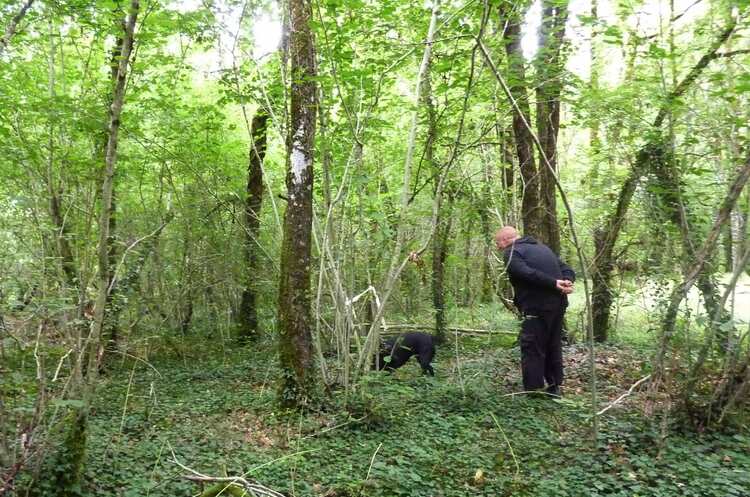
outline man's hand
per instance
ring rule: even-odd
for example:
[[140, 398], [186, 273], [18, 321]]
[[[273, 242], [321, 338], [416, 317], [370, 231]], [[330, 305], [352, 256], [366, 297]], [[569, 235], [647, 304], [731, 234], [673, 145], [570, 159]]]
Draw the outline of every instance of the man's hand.
[[556, 285], [557, 289], [561, 291], [564, 294], [571, 294], [573, 291], [573, 284], [574, 283], [569, 280], [556, 280]]

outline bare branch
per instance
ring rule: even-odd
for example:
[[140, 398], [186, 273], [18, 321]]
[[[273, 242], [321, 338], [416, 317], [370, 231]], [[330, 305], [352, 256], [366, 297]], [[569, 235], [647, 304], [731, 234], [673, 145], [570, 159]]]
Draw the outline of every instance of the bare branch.
[[736, 55], [745, 54], [750, 54], [750, 49], [743, 49], [739, 50], [736, 50], [727, 52], [717, 53], [715, 54], [715, 58], [730, 57], [732, 57]]
[[628, 391], [620, 396], [614, 401], [598, 412], [596, 416], [600, 416], [632, 394], [635, 389], [640, 385], [652, 377], [649, 374], [636, 382], [630, 387]]
[[0, 57], [8, 45], [10, 40], [15, 33], [18, 25], [25, 15], [35, 0], [27, 0], [12, 19], [6, 29], [4, 36], [0, 40]]

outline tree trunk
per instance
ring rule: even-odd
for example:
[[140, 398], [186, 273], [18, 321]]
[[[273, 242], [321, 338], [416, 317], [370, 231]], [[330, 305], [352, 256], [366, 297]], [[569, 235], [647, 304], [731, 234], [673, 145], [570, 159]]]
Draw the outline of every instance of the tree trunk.
[[565, 27], [568, 15], [567, 2], [555, 2], [551, 0], [543, 0], [542, 5], [543, 11], [539, 34], [539, 50], [536, 62], [536, 107], [537, 133], [541, 146], [541, 151], [546, 157], [550, 167], [546, 166], [544, 158], [540, 157], [540, 189], [542, 232], [542, 239], [556, 254], [560, 254], [560, 231], [557, 219], [556, 203], [557, 141], [560, 125], [560, 101], [564, 68], [564, 62], [561, 52], [564, 41]]
[[192, 322], [194, 306], [193, 270], [194, 272], [192, 256], [193, 246], [191, 238], [191, 227], [187, 224], [183, 224], [182, 253], [181, 270], [179, 280], [179, 296], [175, 305], [176, 310], [172, 314], [178, 318], [178, 326], [180, 331], [183, 336], [189, 333]]
[[595, 254], [592, 270], [593, 289], [592, 294], [592, 321], [594, 332], [594, 337], [597, 342], [603, 342], [607, 340], [609, 331], [609, 321], [611, 306], [614, 296], [612, 292], [612, 277], [615, 264], [614, 249], [626, 217], [628, 208], [642, 174], [646, 171], [651, 163], [662, 158], [662, 145], [659, 141], [645, 145], [639, 152], [632, 169], [621, 188], [615, 210], [604, 224], [596, 229], [594, 234]]
[[94, 307], [94, 318], [88, 338], [78, 342], [79, 347], [74, 356], [76, 360], [67, 395], [69, 399], [82, 400], [82, 405], [71, 408], [67, 426], [67, 433], [58, 453], [61, 463], [53, 465], [57, 468], [63, 467], [64, 471], [54, 475], [60, 495], [71, 496], [79, 494], [83, 469], [87, 439], [88, 417], [92, 400], [97, 384], [96, 380], [102, 354], [102, 335], [105, 307], [111, 279], [109, 257], [110, 229], [110, 217], [112, 205], [112, 183], [115, 170], [120, 118], [124, 100], [126, 78], [136, 20], [139, 8], [139, 0], [131, 0], [130, 12], [126, 24], [123, 47], [125, 48], [121, 55], [109, 116], [109, 131], [106, 149], [103, 181], [101, 191], [101, 210], [99, 220], [99, 232], [97, 252], [98, 274], [97, 296]]
[[[68, 228], [61, 204], [62, 192], [62, 183], [58, 186], [54, 176], [55, 159], [55, 128], [51, 119], [48, 128], [48, 149], [46, 181], [49, 204], [49, 213], [54, 229], [54, 239], [62, 270], [64, 283], [71, 289], [77, 288], [79, 284], [79, 276], [69, 238]], [[55, 98], [55, 63], [54, 59], [55, 47], [51, 23], [50, 25], [50, 52], [48, 62], [48, 93], [50, 98]]]
[[723, 229], [723, 239], [722, 244], [724, 261], [723, 262], [725, 272], [732, 272], [734, 268], [734, 259], [733, 254], [734, 244], [732, 232], [732, 221]]
[[431, 58], [428, 58], [422, 81], [421, 99], [427, 113], [427, 120], [428, 124], [424, 155], [424, 159], [433, 177], [433, 194], [434, 200], [437, 205], [435, 235], [432, 241], [432, 261], [431, 286], [433, 309], [435, 320], [435, 336], [438, 343], [442, 343], [445, 339], [445, 290], [444, 286], [445, 272], [445, 239], [447, 232], [445, 210], [442, 200], [443, 191], [439, 188], [440, 178], [440, 165], [436, 163], [434, 155], [434, 146], [437, 140], [437, 114], [432, 97], [431, 78]]
[[87, 370], [91, 373], [97, 369], [101, 355], [97, 350], [101, 345], [102, 330], [104, 325], [105, 311], [111, 278], [110, 256], [111, 252], [110, 221], [112, 216], [113, 190], [121, 112], [124, 102], [127, 70], [133, 45], [133, 39], [135, 24], [139, 9], [139, 0], [131, 0], [130, 12], [126, 23], [116, 80], [112, 95], [112, 102], [110, 107], [109, 132], [105, 153], [105, 165], [101, 193], [102, 197], [100, 219], [98, 253], [98, 289], [94, 312], [94, 320], [90, 346], [89, 363]]
[[448, 239], [451, 228], [451, 220], [450, 209], [441, 208], [441, 212], [438, 213], [436, 230], [433, 241], [432, 270], [431, 282], [432, 286], [433, 305], [435, 318], [435, 335], [439, 344], [445, 341], [446, 324], [445, 319], [445, 262], [447, 255], [447, 251]]
[[[106, 343], [104, 348], [109, 352], [116, 351], [119, 338], [118, 319], [120, 310], [115, 307], [121, 303], [119, 296], [119, 285], [115, 285], [113, 269], [117, 265], [116, 224], [117, 218], [115, 176], [112, 180], [112, 201], [110, 211], [108, 248], [109, 272], [110, 280], [108, 286], [109, 290], [105, 306], [103, 336]], [[123, 51], [124, 33], [126, 29], [126, 18], [122, 18], [118, 23], [123, 32], [123, 36], [117, 38], [110, 62], [110, 70], [112, 91], [107, 100], [107, 106], [111, 107], [114, 96], [119, 68], [119, 61]], [[105, 128], [103, 136], [102, 157], [106, 159], [106, 149], [108, 138], [108, 130]], [[128, 41], [131, 45], [129, 49], [131, 52], [133, 40], [131, 36]]]
[[[680, 233], [684, 258], [685, 261], [693, 261], [696, 257], [695, 239], [701, 239], [703, 234], [692, 232], [698, 224], [689, 205], [684, 204], [679, 168], [673, 156], [664, 149], [665, 156], [652, 162], [651, 167], [654, 173], [657, 184], [656, 190], [669, 221], [677, 227]], [[726, 337], [728, 333], [732, 333], [734, 329], [726, 329], [725, 324], [731, 322], [732, 318], [731, 314], [725, 310], [720, 302], [719, 292], [709, 270], [702, 270], [698, 277], [697, 285], [704, 299], [704, 305], [710, 320], [708, 326], [715, 327]], [[724, 233], [726, 226], [731, 226], [731, 216], [728, 224], [721, 228]], [[704, 267], [709, 266], [711, 261], [707, 261]]]
[[479, 203], [479, 213], [480, 223], [483, 239], [482, 277], [481, 286], [481, 303], [491, 303], [494, 284], [490, 268], [490, 259], [493, 246], [493, 235], [489, 217], [489, 208], [491, 204], [491, 192], [489, 172], [489, 166], [485, 161], [481, 195], [481, 200]]
[[[523, 181], [522, 214], [524, 233], [543, 240], [545, 234], [542, 218], [543, 214], [540, 201], [540, 180], [533, 150], [534, 145], [532, 136], [525, 123], [531, 123], [530, 117], [524, 60], [521, 45], [521, 16], [512, 15], [507, 18], [507, 25], [503, 35], [508, 62], [508, 73], [513, 77], [509, 81], [510, 92], [519, 107], [513, 107], [513, 127], [518, 163]], [[505, 14], [501, 10], [501, 18]]]
[[[473, 260], [471, 256], [472, 242], [473, 218], [469, 218], [466, 222], [463, 233], [464, 237], [464, 248], [462, 261], [465, 266], [464, 271], [464, 280], [461, 285], [463, 289], [460, 299], [462, 307], [470, 307], [473, 303], [475, 294], [472, 290], [472, 279], [475, 275], [476, 268], [474, 267]], [[456, 300], [460, 300], [458, 294]]]
[[594, 333], [594, 339], [598, 342], [605, 342], [608, 338], [611, 307], [615, 296], [611, 287], [614, 262], [611, 251], [613, 245], [607, 238], [608, 232], [601, 228], [595, 228], [593, 236], [596, 263], [592, 267], [592, 322]]
[[246, 273], [246, 286], [243, 291], [240, 309], [238, 332], [238, 338], [243, 341], [249, 341], [257, 338], [259, 333], [257, 311], [257, 280], [260, 273], [258, 249], [263, 190], [263, 178], [262, 165], [266, 152], [268, 114], [260, 109], [252, 119], [252, 147], [249, 154], [248, 171], [244, 219], [245, 223], [245, 251]]
[[279, 321], [279, 355], [282, 372], [282, 382], [279, 393], [279, 401], [285, 407], [303, 407], [313, 395], [314, 376], [312, 340], [311, 335], [310, 280], [312, 214], [313, 159], [316, 118], [315, 49], [310, 24], [312, 20], [311, 0], [289, 0], [290, 34], [289, 47], [291, 63], [291, 104], [290, 125], [287, 136], [287, 170], [286, 181], [288, 193], [288, 203], [284, 219], [278, 311]]

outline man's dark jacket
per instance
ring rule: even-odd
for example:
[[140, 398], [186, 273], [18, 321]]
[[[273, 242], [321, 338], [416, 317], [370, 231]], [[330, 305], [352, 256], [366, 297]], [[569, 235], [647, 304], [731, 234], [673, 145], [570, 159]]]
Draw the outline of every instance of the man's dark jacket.
[[575, 281], [575, 272], [567, 265], [561, 261], [551, 249], [528, 235], [517, 240], [510, 246], [505, 249], [504, 256], [510, 280], [515, 292], [514, 303], [519, 310], [524, 313], [532, 311], [553, 311], [567, 306], [567, 296], [556, 287], [556, 280], [566, 280]]

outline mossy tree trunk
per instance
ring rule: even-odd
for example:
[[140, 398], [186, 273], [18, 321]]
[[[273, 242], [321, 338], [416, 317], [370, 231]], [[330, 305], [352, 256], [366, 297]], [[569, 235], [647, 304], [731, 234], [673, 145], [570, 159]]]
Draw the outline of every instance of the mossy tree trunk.
[[259, 258], [259, 247], [260, 217], [263, 198], [263, 170], [262, 166], [266, 153], [268, 113], [260, 109], [252, 119], [252, 147], [249, 154], [248, 169], [248, 175], [244, 213], [246, 280], [241, 299], [239, 320], [237, 333], [240, 341], [249, 341], [257, 338], [259, 333], [257, 311], [257, 280], [260, 273], [258, 264]]
[[[120, 285], [116, 283], [114, 271], [117, 265], [118, 252], [116, 243], [117, 223], [116, 192], [116, 177], [113, 176], [112, 181], [111, 206], [109, 214], [109, 237], [107, 243], [108, 247], [109, 275], [110, 280], [108, 286], [109, 290], [105, 306], [105, 314], [103, 332], [106, 352], [116, 352], [119, 340], [119, 332], [118, 323], [122, 302], [120, 295]], [[107, 106], [110, 107], [115, 94], [119, 69], [119, 64], [123, 51], [123, 44], [127, 27], [127, 18], [123, 17], [118, 23], [118, 27], [122, 30], [122, 35], [117, 38], [110, 61], [110, 75], [112, 87], [112, 91], [107, 100]], [[108, 140], [109, 130], [105, 128], [103, 136], [102, 157], [106, 158], [106, 151]], [[130, 45], [128, 51], [132, 51], [133, 36], [126, 39]]]
[[103, 353], [102, 344], [106, 305], [110, 288], [111, 274], [110, 227], [114, 177], [117, 158], [118, 134], [124, 101], [128, 67], [132, 50], [136, 19], [139, 11], [139, 0], [132, 0], [123, 35], [121, 52], [109, 110], [109, 123], [104, 158], [97, 254], [98, 273], [97, 294], [93, 311], [94, 315], [90, 333], [78, 341], [79, 349], [75, 351], [76, 361], [66, 399], [71, 409], [70, 413], [63, 421], [62, 427], [64, 435], [56, 456], [53, 470], [56, 483], [53, 494], [47, 491], [44, 495], [59, 495], [64, 497], [80, 495], [80, 482], [84, 468], [87, 440], [89, 411], [97, 385], [97, 376]]
[[312, 5], [310, 0], [289, 0], [290, 33], [289, 50], [291, 65], [291, 102], [290, 123], [287, 136], [287, 173], [286, 178], [288, 203], [284, 219], [278, 309], [279, 331], [279, 355], [282, 372], [279, 399], [282, 406], [291, 407], [302, 407], [308, 403], [313, 393], [315, 369], [311, 334], [310, 279], [312, 212], [313, 156], [316, 119], [316, 71], [314, 42], [310, 24], [312, 20]]
[[101, 355], [98, 350], [101, 345], [102, 333], [104, 328], [105, 310], [110, 295], [112, 248], [111, 225], [113, 204], [114, 180], [117, 156], [118, 138], [121, 114], [124, 102], [128, 66], [133, 46], [133, 40], [135, 24], [139, 9], [139, 0], [132, 0], [129, 15], [125, 25], [118, 67], [111, 100], [107, 142], [105, 150], [103, 178], [101, 190], [101, 207], [99, 227], [98, 258], [98, 290], [94, 310], [94, 320], [89, 347], [89, 373], [93, 374], [91, 367], [101, 359]]
[[[742, 191], [750, 178], [750, 155], [738, 170], [717, 213], [715, 219], [703, 242], [700, 247], [693, 250], [690, 265], [684, 271], [684, 281], [672, 290], [667, 308], [662, 319], [662, 333], [659, 346], [653, 362], [654, 366], [653, 381], [657, 382], [663, 378], [665, 371], [665, 359], [668, 347], [676, 329], [677, 319], [680, 304], [692, 286], [701, 278], [719, 240], [722, 226], [726, 223]], [[709, 333], [703, 347], [703, 354], [707, 348], [708, 341], [714, 333]]]
[[[682, 188], [681, 172], [673, 155], [665, 147], [662, 152], [664, 156], [652, 162], [652, 168], [656, 186], [654, 190], [661, 202], [661, 207], [668, 221], [672, 223], [679, 230], [682, 244], [683, 255], [685, 261], [695, 261], [697, 248], [696, 243], [705, 236], [697, 230], [698, 222], [693, 210], [687, 201]], [[703, 270], [699, 273], [696, 284], [702, 295], [707, 315], [711, 317], [708, 326], [717, 328], [711, 334], [721, 336], [726, 340], [728, 333], [734, 332], [734, 328], [731, 324], [732, 315], [722, 306], [717, 285], [712, 276], [713, 270], [711, 261], [706, 261]], [[725, 227], [731, 227], [731, 212], [726, 216], [730, 221], [720, 228], [721, 233], [725, 231]]]
[[436, 220], [436, 230], [432, 242], [432, 268], [430, 281], [435, 322], [435, 335], [439, 343], [443, 342], [445, 337], [445, 290], [444, 281], [445, 277], [446, 241], [446, 218], [445, 208], [442, 201], [442, 190], [439, 186], [441, 165], [435, 161], [435, 144], [438, 138], [437, 119], [437, 113], [432, 96], [431, 73], [431, 53], [422, 80], [421, 100], [427, 114], [427, 131], [424, 155], [424, 159], [433, 177], [433, 196], [437, 205]]

